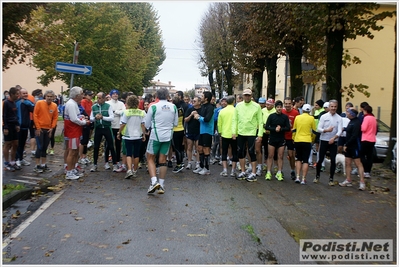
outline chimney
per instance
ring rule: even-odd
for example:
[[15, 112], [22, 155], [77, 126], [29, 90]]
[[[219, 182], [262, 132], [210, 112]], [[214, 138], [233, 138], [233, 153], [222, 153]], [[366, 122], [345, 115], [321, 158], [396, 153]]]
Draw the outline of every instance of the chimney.
[[171, 81], [169, 81], [168, 84], [171, 85]]
[[158, 81], [159, 82], [160, 82], [159, 78]]

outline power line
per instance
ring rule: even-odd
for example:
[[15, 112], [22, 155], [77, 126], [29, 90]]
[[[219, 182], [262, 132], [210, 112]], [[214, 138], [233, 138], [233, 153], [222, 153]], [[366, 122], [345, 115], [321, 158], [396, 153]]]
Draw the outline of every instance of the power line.
[[178, 48], [170, 48], [166, 47], [165, 49], [176, 50], [201, 50], [199, 49], [192, 49]]

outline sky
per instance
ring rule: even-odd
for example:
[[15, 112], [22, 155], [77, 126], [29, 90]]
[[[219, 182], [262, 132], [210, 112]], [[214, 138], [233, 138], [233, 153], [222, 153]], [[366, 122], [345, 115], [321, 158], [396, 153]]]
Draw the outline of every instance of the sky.
[[164, 83], [170, 82], [174, 85], [176, 90], [180, 90], [184, 91], [193, 89], [195, 84], [208, 84], [207, 78], [200, 75], [200, 71], [197, 64], [200, 50], [198, 45], [199, 37], [199, 26], [201, 21], [211, 2], [199, 1], [158, 1], [154, 2], [150, 2], [153, 6], [159, 17], [159, 21], [166, 54], [166, 59], [160, 67], [161, 71], [154, 79]]

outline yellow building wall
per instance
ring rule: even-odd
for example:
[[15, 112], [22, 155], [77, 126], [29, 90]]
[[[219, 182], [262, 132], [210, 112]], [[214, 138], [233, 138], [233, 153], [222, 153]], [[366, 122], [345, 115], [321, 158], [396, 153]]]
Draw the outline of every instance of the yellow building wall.
[[[369, 98], [357, 91], [354, 98], [348, 101], [359, 107], [361, 102], [366, 101], [373, 109], [374, 116], [378, 116], [378, 107], [380, 107], [380, 119], [388, 125], [390, 125], [391, 109], [393, 90], [394, 64], [396, 59], [394, 54], [395, 38], [395, 33], [394, 29], [396, 17], [392, 18], [387, 18], [378, 24], [384, 26], [384, 29], [378, 32], [373, 32], [375, 39], [371, 39], [364, 37], [359, 37], [354, 40], [348, 40], [344, 45], [344, 50], [348, 49], [352, 57], [356, 56], [360, 58], [362, 64], [353, 65], [342, 69], [342, 87], [347, 86], [351, 83], [356, 84], [363, 84], [369, 86], [367, 91], [371, 94]], [[396, 3], [388, 5], [381, 5], [380, 11], [391, 11], [396, 10]], [[341, 100], [346, 104], [346, 96]]]
[[30, 93], [36, 89], [42, 89], [43, 93], [47, 90], [53, 90], [55, 94], [61, 94], [61, 87], [63, 87], [63, 91], [65, 91], [70, 87], [61, 81], [56, 81], [52, 83], [45, 87], [40, 84], [38, 78], [42, 73], [42, 72], [37, 71], [37, 69], [28, 66], [24, 64], [16, 64], [18, 65], [13, 65], [8, 69], [2, 73], [2, 95], [5, 90], [8, 90], [16, 85], [20, 85], [24, 88]]

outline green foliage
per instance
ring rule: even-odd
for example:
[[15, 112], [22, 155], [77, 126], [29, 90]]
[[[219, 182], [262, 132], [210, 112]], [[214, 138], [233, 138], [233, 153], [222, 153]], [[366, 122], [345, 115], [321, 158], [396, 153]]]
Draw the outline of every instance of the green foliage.
[[[119, 3], [48, 3], [45, 8], [39, 8], [31, 14], [32, 19], [23, 26], [23, 38], [29, 46], [29, 52], [33, 58], [32, 65], [45, 73], [39, 77], [41, 85], [47, 85], [57, 79], [70, 85], [71, 74], [54, 71], [55, 62], [72, 62], [75, 42], [79, 42], [79, 53], [78, 64], [93, 66], [92, 75], [74, 75], [74, 84], [90, 89], [96, 92], [113, 88], [117, 88], [122, 91], [132, 91], [137, 94], [141, 94], [143, 86], [156, 75], [158, 68], [165, 58], [158, 24], [155, 14], [150, 5], [143, 3], [127, 3], [123, 4]], [[133, 14], [128, 15], [127, 10], [132, 11], [142, 11], [141, 20], [142, 25], [148, 24], [147, 29], [134, 23]], [[152, 35], [153, 42], [146, 43], [142, 41]]]
[[161, 30], [158, 22], [159, 18], [153, 8], [149, 3], [131, 3], [127, 2], [125, 3], [119, 3], [120, 8], [127, 14], [135, 30], [140, 33], [139, 43], [141, 47], [145, 48], [144, 51], [146, 54], [146, 68], [143, 73], [143, 78], [142, 82], [144, 87], [150, 86], [150, 81], [160, 72], [160, 67], [166, 58], [165, 49], [161, 37]]
[[358, 85], [350, 83], [349, 86], [344, 86], [342, 90], [341, 89], [341, 93], [346, 93], [347, 95], [345, 100], [346, 102], [350, 100], [350, 98], [353, 98], [356, 91], [361, 93], [367, 97], [368, 98], [369, 98], [371, 94], [366, 90], [370, 87], [369, 86], [361, 84], [358, 84]]
[[10, 193], [17, 190], [22, 190], [27, 188], [22, 184], [4, 184], [3, 186], [3, 190], [2, 194], [4, 198], [5, 195], [11, 194]]
[[40, 6], [47, 5], [44, 3], [2, 3], [2, 19], [3, 33], [2, 44], [3, 48], [2, 53], [2, 57], [3, 61], [2, 68], [3, 71], [9, 68], [11, 65], [25, 62], [27, 58], [25, 53], [27, 48], [26, 44], [23, 40], [23, 32], [21, 28], [21, 23], [25, 21], [29, 22], [31, 18], [31, 11], [36, 10]]
[[190, 89], [192, 90], [188, 90], [187, 93], [184, 94], [188, 95], [192, 100], [194, 98], [196, 94], [195, 93], [195, 89]]

